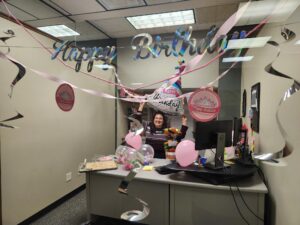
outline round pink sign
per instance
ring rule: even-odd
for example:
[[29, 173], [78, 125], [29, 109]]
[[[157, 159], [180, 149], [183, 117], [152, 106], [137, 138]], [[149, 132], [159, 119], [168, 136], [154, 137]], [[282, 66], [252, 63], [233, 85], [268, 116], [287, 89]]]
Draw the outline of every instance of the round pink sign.
[[221, 106], [221, 102], [218, 94], [213, 91], [209, 89], [200, 89], [196, 91], [190, 96], [188, 103], [190, 114], [195, 120], [202, 122], [207, 122], [213, 120], [219, 114]]
[[61, 110], [66, 111], [70, 111], [73, 107], [75, 99], [73, 88], [68, 84], [64, 83], [59, 86], [56, 92], [56, 100], [57, 104]]

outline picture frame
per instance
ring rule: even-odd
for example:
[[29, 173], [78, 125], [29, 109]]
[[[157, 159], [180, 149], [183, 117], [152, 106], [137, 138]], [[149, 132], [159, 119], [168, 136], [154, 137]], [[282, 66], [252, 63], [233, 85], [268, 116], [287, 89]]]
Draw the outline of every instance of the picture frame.
[[258, 133], [259, 131], [259, 126], [260, 108], [260, 83], [255, 83], [251, 88], [251, 99], [250, 106], [253, 114], [251, 120], [251, 126], [252, 130]]
[[242, 99], [242, 117], [245, 117], [246, 115], [247, 100], [247, 92], [244, 88]]

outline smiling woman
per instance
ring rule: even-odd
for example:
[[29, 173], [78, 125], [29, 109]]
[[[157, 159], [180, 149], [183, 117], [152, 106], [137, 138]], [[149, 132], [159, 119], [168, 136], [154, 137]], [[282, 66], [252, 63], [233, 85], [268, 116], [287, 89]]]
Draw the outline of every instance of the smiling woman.
[[[153, 115], [151, 122], [147, 124], [146, 125], [144, 134], [146, 138], [146, 144], [147, 144], [151, 145], [154, 149], [155, 155], [154, 153], [154, 158], [166, 158], [165, 148], [164, 147], [164, 143], [168, 141], [166, 136], [164, 132], [168, 127], [167, 119], [164, 113], [160, 112], [161, 111], [156, 111]], [[187, 124], [187, 118], [183, 115], [181, 122], [182, 124], [181, 128], [180, 133], [181, 134], [176, 137], [176, 141], [179, 142], [185, 137], [187, 129], [188, 129]], [[142, 121], [142, 113], [144, 106], [145, 103], [141, 103], [135, 116], [138, 120]]]

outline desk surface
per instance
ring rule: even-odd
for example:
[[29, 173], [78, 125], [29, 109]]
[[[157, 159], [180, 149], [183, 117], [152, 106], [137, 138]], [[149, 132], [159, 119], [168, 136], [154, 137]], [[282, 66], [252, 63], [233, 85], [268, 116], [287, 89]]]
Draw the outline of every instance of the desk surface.
[[[230, 190], [229, 185], [223, 184], [225, 185], [215, 185], [207, 183], [199, 178], [197, 178], [183, 172], [180, 172], [166, 175], [162, 175], [155, 171], [156, 170], [150, 171], [146, 171], [140, 170], [138, 174], [136, 175], [135, 179], [140, 180], [149, 181], [159, 183], [165, 183], [184, 186], [204, 188], [220, 190]], [[240, 191], [247, 192], [264, 193], [268, 193], [267, 188], [257, 173], [253, 176], [240, 181], [236, 182], [238, 186]], [[120, 164], [116, 170], [111, 170], [94, 172], [92, 173], [110, 176], [122, 177], [126, 176], [129, 172], [124, 170]], [[166, 165], [170, 163], [170, 160], [160, 159], [154, 159], [154, 163], [151, 165], [155, 166], [153, 167]], [[237, 190], [233, 185], [232, 190]]]

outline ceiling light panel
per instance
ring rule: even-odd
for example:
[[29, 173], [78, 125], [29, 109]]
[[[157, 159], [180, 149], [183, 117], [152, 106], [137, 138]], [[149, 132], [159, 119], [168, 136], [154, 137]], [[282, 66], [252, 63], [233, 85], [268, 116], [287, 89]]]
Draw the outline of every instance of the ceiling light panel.
[[[8, 5], [8, 7], [12, 14], [17, 18], [22, 21], [31, 20], [35, 20], [37, 19], [34, 15], [30, 14], [12, 6]], [[3, 14], [9, 15], [9, 14], [5, 7], [4, 8], [4, 4], [0, 3], [0, 12], [5, 13]]]
[[270, 36], [268, 36], [264, 37], [248, 38], [243, 39], [239, 39], [229, 40], [227, 47], [227, 49], [236, 49], [249, 48], [253, 48], [264, 47], [266, 44], [271, 38]]
[[41, 27], [37, 27], [38, 29], [43, 31], [55, 37], [75, 36], [79, 35], [81, 35], [68, 27], [64, 25], [56, 25], [54, 26], [49, 26]]
[[253, 56], [247, 56], [243, 57], [231, 57], [223, 58], [222, 62], [224, 63], [235, 62], [242, 62], [249, 61], [253, 59]]
[[146, 15], [130, 17], [126, 17], [126, 18], [135, 28], [136, 29], [142, 29], [153, 28], [171, 26], [175, 26], [187, 24], [194, 24], [195, 22], [194, 14], [193, 10], [185, 10], [183, 11], [169, 12], [165, 13], [155, 14]]
[[71, 14], [80, 14], [94, 12], [105, 11], [105, 9], [98, 3], [94, 0], [84, 0], [84, 5], [82, 0], [46, 0], [55, 7], [55, 5], [60, 7]]
[[146, 6], [144, 1], [142, 0], [122, 0], [124, 1], [116, 0], [96, 0], [97, 2], [107, 10], [112, 10], [121, 9], [132, 8], [137, 7]]
[[30, 0], [31, 1], [10, 0], [8, 3], [8, 7], [13, 7], [13, 6], [17, 7], [25, 12], [26, 12], [33, 15], [39, 19], [49, 18], [52, 17], [57, 17], [62, 15], [52, 9], [48, 6], [44, 4], [40, 1], [36, 1]]

